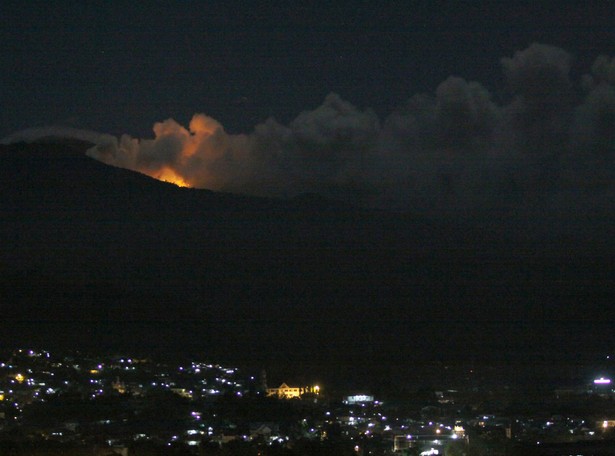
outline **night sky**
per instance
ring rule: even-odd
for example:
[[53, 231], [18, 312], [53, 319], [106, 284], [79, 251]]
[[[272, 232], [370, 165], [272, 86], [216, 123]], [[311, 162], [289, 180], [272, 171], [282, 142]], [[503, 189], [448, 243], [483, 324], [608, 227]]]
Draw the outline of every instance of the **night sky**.
[[69, 127], [113, 135], [93, 140], [98, 146], [87, 154], [100, 160], [182, 185], [260, 196], [291, 197], [305, 193], [318, 193], [364, 206], [454, 213], [501, 207], [514, 191], [521, 192], [525, 211], [528, 193], [547, 198], [528, 213], [542, 213], [544, 204], [559, 214], [594, 205], [601, 214], [612, 193], [615, 104], [615, 53], [614, 8], [605, 2], [544, 2], [523, 4], [495, 2], [431, 2], [303, 4], [299, 6], [185, 3], [120, 6], [116, 2], [98, 6], [57, 2], [23, 7], [12, 2], [3, 6], [1, 96], [0, 138], [31, 127]]
[[154, 2], [127, 5], [116, 2], [17, 2], [9, 0], [1, 5], [0, 60], [4, 68], [0, 75], [0, 138], [30, 126], [65, 125], [118, 135], [125, 133], [138, 137], [150, 137], [153, 123], [170, 117], [185, 125], [194, 113], [202, 112], [218, 120], [230, 133], [247, 133], [271, 116], [285, 125], [303, 111], [316, 108], [331, 91], [360, 108], [372, 107], [381, 118], [405, 103], [412, 95], [422, 92], [432, 93], [451, 74], [480, 82], [498, 99], [510, 96], [502, 79], [500, 60], [537, 42], [561, 47], [573, 55], [572, 73], [584, 74], [599, 54], [615, 55], [614, 7], [608, 2], [543, 1], [539, 2], [442, 2], [426, 1], [392, 2], [306, 2], [257, 5], [249, 2]]

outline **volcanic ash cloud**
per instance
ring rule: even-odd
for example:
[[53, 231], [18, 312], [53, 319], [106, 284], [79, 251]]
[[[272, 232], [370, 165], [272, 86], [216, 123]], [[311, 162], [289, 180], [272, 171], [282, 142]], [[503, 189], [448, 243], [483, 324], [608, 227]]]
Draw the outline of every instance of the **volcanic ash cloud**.
[[615, 149], [615, 59], [600, 55], [589, 73], [576, 82], [569, 77], [572, 58], [565, 50], [542, 44], [535, 44], [500, 61], [509, 91], [509, 99], [499, 105], [481, 83], [452, 76], [438, 86], [434, 94], [417, 94], [384, 119], [379, 119], [372, 110], [359, 108], [331, 93], [317, 109], [300, 113], [288, 126], [269, 118], [248, 134], [231, 135], [214, 119], [203, 114], [195, 114], [187, 128], [170, 119], [154, 124], [154, 139], [136, 139], [127, 135], [117, 138], [103, 137], [87, 154], [106, 163], [138, 171], [154, 177], [194, 187], [264, 196], [289, 197], [307, 192], [315, 192], [369, 206], [460, 211], [496, 206], [502, 201], [512, 201], [521, 206], [528, 200], [542, 199], [546, 206], [564, 207], [576, 198], [579, 206], [585, 206], [588, 198], [604, 202], [613, 192]]

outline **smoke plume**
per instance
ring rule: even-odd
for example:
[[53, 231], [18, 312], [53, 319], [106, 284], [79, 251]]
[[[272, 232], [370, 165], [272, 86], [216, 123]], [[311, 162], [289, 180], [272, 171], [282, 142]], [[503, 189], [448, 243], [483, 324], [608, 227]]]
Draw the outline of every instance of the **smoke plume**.
[[270, 118], [248, 134], [229, 135], [218, 121], [203, 114], [195, 114], [187, 128], [170, 119], [154, 124], [154, 139], [137, 139], [124, 134], [121, 138], [102, 137], [87, 154], [106, 163], [134, 170], [182, 185], [263, 196], [290, 197], [307, 192], [315, 192], [369, 206], [460, 211], [509, 204], [529, 205], [535, 202], [560, 209], [574, 203], [585, 207], [584, 194], [600, 206], [613, 194], [615, 143], [615, 59], [604, 56], [598, 57], [590, 72], [578, 81], [573, 81], [570, 74], [572, 58], [565, 50], [542, 44], [533, 45], [501, 60], [508, 96], [507, 100], [496, 102], [483, 84], [452, 76], [437, 87], [434, 94], [418, 94], [382, 120], [371, 109], [361, 109], [333, 94], [328, 95], [321, 106], [301, 113], [286, 126]]

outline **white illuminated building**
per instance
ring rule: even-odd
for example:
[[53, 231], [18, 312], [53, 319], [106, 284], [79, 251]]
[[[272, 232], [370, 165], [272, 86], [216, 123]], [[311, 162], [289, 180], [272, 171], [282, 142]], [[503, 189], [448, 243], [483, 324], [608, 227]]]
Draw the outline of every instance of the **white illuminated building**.
[[347, 396], [345, 400], [344, 401], [345, 404], [351, 404], [349, 405], [365, 403], [370, 403], [374, 402], [374, 396], [368, 395], [350, 395], [352, 396]]
[[591, 386], [593, 393], [598, 394], [602, 396], [612, 396], [615, 392], [611, 378], [603, 376], [594, 379]]

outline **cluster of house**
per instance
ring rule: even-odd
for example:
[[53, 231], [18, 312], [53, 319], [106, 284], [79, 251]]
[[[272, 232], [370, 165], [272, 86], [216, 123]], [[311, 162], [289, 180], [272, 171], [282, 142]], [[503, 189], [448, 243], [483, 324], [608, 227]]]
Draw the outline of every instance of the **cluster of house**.
[[[353, 443], [356, 454], [367, 454], [371, 451], [403, 452], [412, 448], [434, 453], [452, 444], [469, 445], [469, 435], [485, 435], [526, 442], [598, 439], [615, 432], [615, 418], [602, 409], [586, 417], [551, 415], [514, 416], [492, 413], [456, 389], [436, 391], [427, 402], [397, 404], [393, 401], [384, 403], [367, 394], [350, 395], [336, 400], [322, 393], [320, 385], [295, 386], [284, 383], [274, 388], [267, 388], [264, 379], [242, 373], [236, 368], [194, 361], [171, 365], [128, 356], [95, 357], [86, 355], [54, 356], [45, 351], [15, 350], [0, 358], [0, 440], [18, 426], [28, 430], [27, 438], [63, 443], [86, 442], [90, 436], [104, 436], [109, 448], [123, 448], [141, 442], [154, 442], [161, 445], [181, 445], [202, 451], [204, 443], [221, 446], [237, 441], [252, 445], [291, 445], [299, 439], [322, 441], [335, 437]], [[590, 403], [600, 407], [610, 404], [615, 393], [609, 379], [600, 377], [588, 391], [559, 390], [552, 398], [554, 404], [569, 397], [578, 402], [590, 397]], [[263, 413], [254, 413], [248, 418], [237, 412], [244, 404], [258, 404]], [[79, 404], [72, 417], [55, 404]], [[280, 410], [280, 406], [289, 413], [278, 419], [272, 411]], [[472, 395], [478, 398], [485, 396], [473, 390]], [[281, 399], [273, 402], [265, 397]]]

